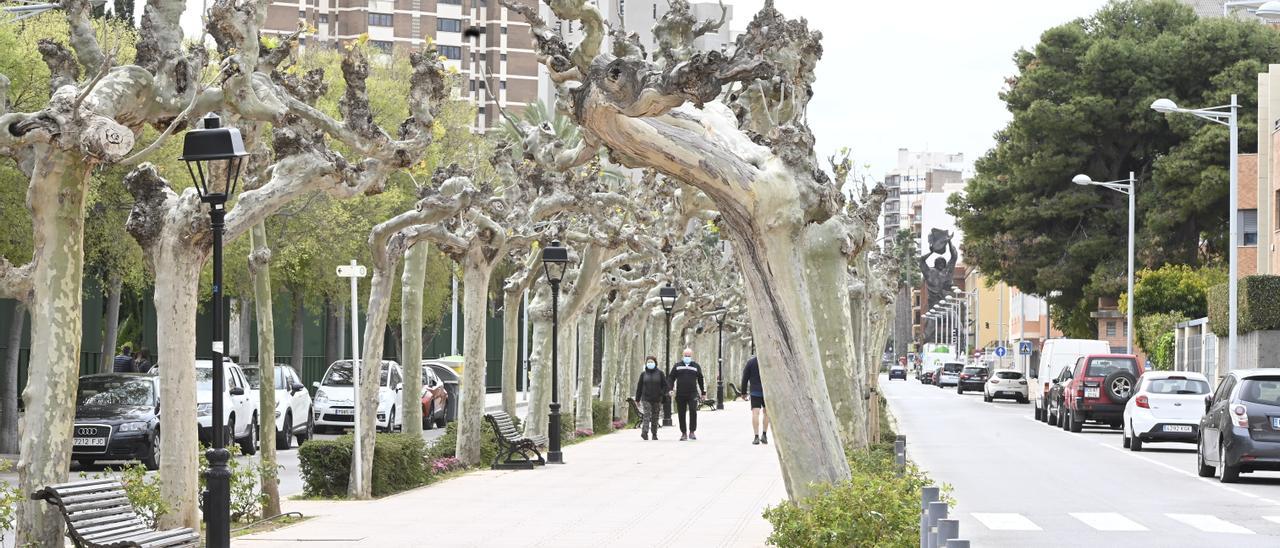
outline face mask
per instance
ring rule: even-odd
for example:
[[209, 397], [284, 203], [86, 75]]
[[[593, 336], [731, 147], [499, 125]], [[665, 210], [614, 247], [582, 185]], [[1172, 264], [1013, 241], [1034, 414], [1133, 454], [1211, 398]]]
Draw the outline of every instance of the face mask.
[[646, 368], [651, 370], [656, 368], [656, 363], [653, 362], [649, 362], [646, 364]]
[[687, 365], [691, 363], [692, 362], [692, 358], [687, 356], [683, 358], [683, 363]]

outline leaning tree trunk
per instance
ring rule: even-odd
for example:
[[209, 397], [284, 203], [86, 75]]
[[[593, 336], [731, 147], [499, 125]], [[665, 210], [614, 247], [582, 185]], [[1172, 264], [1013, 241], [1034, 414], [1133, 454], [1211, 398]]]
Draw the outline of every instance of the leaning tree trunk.
[[19, 450], [18, 422], [18, 404], [19, 360], [21, 349], [21, 337], [26, 317], [26, 304], [20, 300], [15, 302], [12, 314], [7, 342], [7, 352], [3, 374], [0, 377], [0, 453], [9, 454], [17, 454]]
[[408, 248], [405, 253], [401, 282], [401, 361], [404, 372], [404, 383], [405, 389], [402, 394], [403, 433], [420, 436], [423, 428], [422, 395], [422, 372], [423, 291], [430, 248], [426, 242], [421, 242]]
[[809, 298], [813, 316], [812, 321], [817, 338], [826, 387], [837, 422], [837, 430], [845, 447], [864, 448], [868, 445], [867, 431], [861, 426], [865, 423], [866, 410], [859, 386], [863, 383], [854, 367], [858, 351], [854, 341], [853, 322], [849, 305], [848, 260], [845, 254], [847, 229], [841, 218], [835, 217], [820, 225], [809, 225], [804, 234], [805, 269], [809, 288], [826, 288], [826, 291], [809, 291]]
[[579, 344], [577, 349], [579, 354], [576, 401], [575, 425], [576, 429], [585, 429], [589, 430], [593, 428], [593, 408], [592, 404], [594, 369], [593, 365], [595, 353], [596, 338], [595, 336], [596, 310], [594, 305], [590, 305], [579, 318], [578, 327]]
[[102, 373], [111, 372], [116, 349], [122, 288], [123, 282], [121, 275], [117, 272], [111, 272], [109, 280], [108, 299], [106, 304], [104, 334], [100, 347], [100, 357], [98, 371]]
[[[272, 305], [272, 288], [270, 278], [270, 265], [271, 251], [267, 245], [265, 223], [257, 223], [251, 228], [250, 237], [252, 250], [249, 257], [249, 266], [252, 277], [258, 329], [260, 380], [259, 401], [260, 417], [260, 468], [261, 488], [264, 501], [263, 510], [264, 516], [275, 516], [280, 514], [280, 500], [276, 448], [276, 427], [273, 418], [276, 407], [274, 384], [275, 375], [274, 328]], [[247, 338], [241, 340], [242, 347], [247, 348], [249, 343]], [[290, 428], [280, 434], [286, 436], [293, 435]], [[248, 310], [242, 310], [240, 314], [247, 314]]]
[[[70, 463], [71, 439], [79, 374], [82, 327], [83, 232], [90, 168], [79, 151], [65, 152], [46, 145], [37, 145], [35, 166], [27, 197], [34, 233], [34, 250], [30, 307], [31, 325], [29, 380], [23, 392], [25, 414], [19, 425], [20, 447], [18, 464], [19, 492], [26, 495], [46, 486], [65, 482]], [[59, 513], [43, 501], [29, 500], [24, 496], [18, 506], [16, 543], [19, 547], [28, 544], [51, 546], [61, 544], [63, 521]]]
[[[398, 253], [389, 253], [385, 268], [374, 267], [373, 272], [365, 328], [363, 334], [363, 349], [359, 372], [360, 391], [357, 395], [362, 403], [360, 407], [361, 414], [356, 418], [360, 425], [360, 468], [356, 469], [354, 458], [348, 493], [351, 498], [367, 499], [372, 497], [372, 472], [376, 427], [376, 418], [381, 366], [387, 319], [389, 312], [395, 273], [400, 258]], [[357, 474], [360, 479], [359, 490], [355, 481]], [[389, 417], [389, 424], [395, 419]]]
[[463, 464], [469, 466], [479, 464], [483, 433], [482, 424], [485, 411], [485, 375], [487, 367], [486, 323], [487, 315], [487, 295], [493, 264], [485, 259], [485, 246], [475, 245], [461, 259], [463, 274], [463, 294], [462, 311], [464, 323], [464, 360], [461, 403], [458, 416], [456, 456]]

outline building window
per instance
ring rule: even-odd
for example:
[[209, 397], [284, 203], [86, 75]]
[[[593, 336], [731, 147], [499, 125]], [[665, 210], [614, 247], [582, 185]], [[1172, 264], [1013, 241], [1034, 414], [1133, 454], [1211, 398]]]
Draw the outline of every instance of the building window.
[[300, 10], [298, 13], [299, 18], [304, 19], [306, 18], [306, 14], [305, 10]]
[[458, 19], [441, 18], [437, 20], [437, 30], [443, 32], [462, 32], [462, 21]]
[[1116, 332], [1117, 330], [1115, 321], [1106, 321], [1106, 336], [1111, 337], [1116, 336]]
[[437, 4], [442, 4], [461, 5], [463, 1], [459, 0], [437, 0]]
[[500, 61], [502, 62], [506, 62], [507, 60], [507, 54], [503, 53], [505, 54], [500, 54]]
[[625, 0], [619, 0], [619, 17], [621, 18], [625, 18]]
[[1256, 246], [1258, 237], [1257, 214], [1257, 209], [1243, 209], [1239, 211], [1238, 227], [1240, 236], [1240, 241], [1237, 245], [1246, 246]]
[[373, 13], [368, 13], [368, 25], [372, 26], [393, 27], [393, 14]]
[[462, 58], [461, 46], [454, 46], [438, 45], [437, 49], [439, 53], [448, 59], [457, 60], [461, 60]]
[[323, 24], [327, 24], [328, 22], [328, 15], [326, 14], [319, 14], [318, 19], [319, 23]]
[[508, 28], [506, 27], [501, 27], [500, 30], [500, 34], [505, 35], [508, 33]]
[[470, 80], [470, 91], [474, 93], [477, 89], [476, 81], [474, 80]]
[[657, 19], [657, 5], [655, 2], [652, 6], [652, 14], [653, 18]]
[[500, 82], [500, 89], [504, 90], [507, 89], [507, 81], [504, 80]]
[[379, 50], [383, 53], [387, 54], [391, 53], [392, 49], [392, 42], [388, 41], [370, 40], [369, 42], [371, 46]]

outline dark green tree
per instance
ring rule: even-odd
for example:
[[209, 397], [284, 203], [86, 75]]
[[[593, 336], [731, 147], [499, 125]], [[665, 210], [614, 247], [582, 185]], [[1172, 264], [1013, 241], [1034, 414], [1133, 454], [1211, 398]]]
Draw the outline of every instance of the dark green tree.
[[129, 26], [133, 27], [134, 5], [133, 0], [113, 0], [113, 6], [112, 15]]
[[1094, 332], [1089, 315], [1097, 298], [1124, 292], [1127, 198], [1120, 193], [1070, 184], [1073, 175], [1084, 173], [1096, 180], [1118, 180], [1137, 173], [1139, 267], [1173, 263], [1197, 265], [1221, 260], [1226, 250], [1228, 136], [1225, 128], [1185, 115], [1161, 115], [1148, 107], [1155, 98], [1166, 97], [1191, 108], [1228, 104], [1231, 93], [1239, 93], [1241, 151], [1255, 149], [1256, 74], [1280, 59], [1280, 34], [1256, 22], [1197, 18], [1189, 8], [1172, 0], [1129, 0], [1112, 2], [1092, 16], [1046, 30], [1032, 51], [1020, 50], [1013, 57], [1019, 71], [1000, 95], [1014, 119], [996, 135], [997, 146], [977, 162], [976, 174], [963, 195], [953, 196], [950, 207], [965, 235], [964, 254], [973, 266], [1030, 294], [1062, 293], [1053, 300], [1056, 323], [1079, 337]]

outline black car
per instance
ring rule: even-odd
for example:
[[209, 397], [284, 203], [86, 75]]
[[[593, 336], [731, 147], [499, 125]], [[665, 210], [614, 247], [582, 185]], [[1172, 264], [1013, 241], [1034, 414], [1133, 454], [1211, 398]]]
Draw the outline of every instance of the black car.
[[907, 374], [905, 366], [895, 365], [890, 368], [888, 377], [890, 381], [896, 378], [906, 381], [907, 379]]
[[160, 435], [158, 376], [136, 373], [109, 373], [80, 376], [76, 402], [76, 412], [73, 430], [72, 456], [82, 467], [91, 465], [98, 460], [139, 460], [148, 470], [156, 470], [159, 465]]
[[1280, 372], [1274, 369], [1232, 370], [1219, 384], [1214, 393], [1206, 397], [1206, 413], [1200, 423], [1200, 435], [1197, 445], [1197, 469], [1200, 477], [1211, 477], [1216, 473], [1221, 483], [1237, 482], [1240, 473], [1280, 470]]
[[967, 366], [962, 370], [957, 383], [957, 394], [963, 394], [965, 390], [975, 391], [982, 391], [989, 376], [989, 372], [985, 367], [975, 366]]

